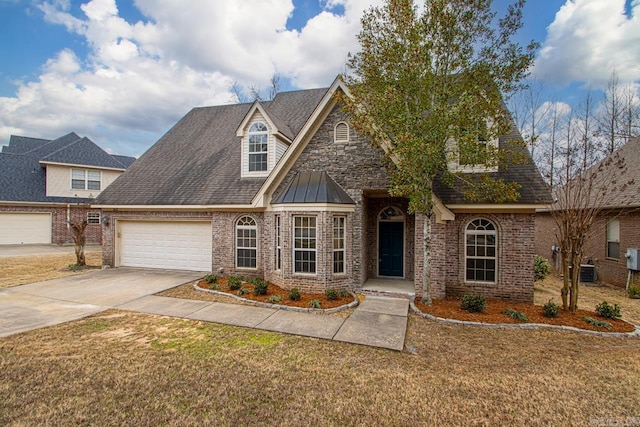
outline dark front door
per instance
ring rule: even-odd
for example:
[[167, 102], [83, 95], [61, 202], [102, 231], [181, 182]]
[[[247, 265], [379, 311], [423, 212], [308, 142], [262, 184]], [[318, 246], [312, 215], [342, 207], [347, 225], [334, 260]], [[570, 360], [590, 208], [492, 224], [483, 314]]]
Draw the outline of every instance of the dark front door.
[[403, 277], [403, 253], [404, 231], [404, 222], [379, 222], [379, 276], [394, 276]]

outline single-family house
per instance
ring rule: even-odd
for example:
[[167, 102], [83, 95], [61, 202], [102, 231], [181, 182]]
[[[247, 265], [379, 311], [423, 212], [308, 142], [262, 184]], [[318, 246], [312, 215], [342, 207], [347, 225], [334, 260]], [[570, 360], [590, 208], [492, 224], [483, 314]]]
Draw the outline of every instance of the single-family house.
[[[608, 188], [602, 201], [597, 203], [602, 208], [597, 218], [591, 227], [585, 243], [585, 258], [581, 261], [585, 264], [590, 263], [595, 266], [595, 281], [616, 286], [625, 286], [629, 277], [627, 265], [626, 253], [629, 248], [640, 249], [640, 167], [640, 136], [631, 139], [614, 154], [617, 158], [624, 159], [623, 167], [617, 162], [602, 162], [607, 168], [599, 173], [608, 181], [604, 184]], [[551, 260], [555, 260], [556, 268], [559, 268], [559, 253], [552, 248], [560, 247], [557, 238], [557, 227], [551, 212], [552, 206], [538, 212], [536, 216], [536, 236], [535, 243], [536, 253]], [[589, 280], [593, 279], [589, 273]], [[638, 276], [634, 273], [637, 281]]]
[[11, 135], [8, 145], [3, 146], [0, 155], [0, 244], [56, 243], [61, 244], [73, 241], [68, 228], [68, 221], [80, 208], [87, 217], [88, 224], [86, 231], [87, 243], [101, 243], [102, 235], [100, 210], [87, 208], [91, 202], [133, 162], [136, 158], [109, 154], [87, 138], [70, 133], [54, 140], [50, 140]]
[[[322, 292], [328, 288], [362, 289], [369, 280], [399, 280], [420, 296], [423, 270], [423, 215], [407, 213], [407, 199], [389, 196], [389, 167], [383, 152], [354, 131], [335, 94], [340, 91], [348, 95], [348, 89], [338, 77], [329, 88], [283, 92], [270, 101], [194, 108], [98, 197], [94, 205], [104, 211], [103, 236], [103, 265], [198, 270], [227, 275], [259, 276], [287, 289]], [[506, 180], [520, 183], [520, 200], [510, 204], [470, 203], [452, 188], [438, 184], [432, 240], [433, 295], [437, 298], [466, 293], [531, 301], [533, 297], [534, 210], [549, 200], [547, 189], [533, 162], [529, 161], [491, 172]], [[519, 136], [515, 130], [498, 141], [502, 145]]]

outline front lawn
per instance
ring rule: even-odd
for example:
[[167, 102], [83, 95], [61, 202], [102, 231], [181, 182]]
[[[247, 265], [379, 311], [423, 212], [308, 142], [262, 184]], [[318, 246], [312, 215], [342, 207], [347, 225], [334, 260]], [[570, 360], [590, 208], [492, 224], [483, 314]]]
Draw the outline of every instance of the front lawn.
[[[77, 274], [91, 270], [90, 269], [75, 271], [69, 268], [70, 265], [75, 264], [76, 260], [75, 253], [63, 254], [28, 255], [0, 258], [0, 288], [4, 288], [47, 280], [64, 277]], [[87, 251], [85, 254], [87, 266], [96, 269], [101, 267], [102, 263], [102, 251]]]

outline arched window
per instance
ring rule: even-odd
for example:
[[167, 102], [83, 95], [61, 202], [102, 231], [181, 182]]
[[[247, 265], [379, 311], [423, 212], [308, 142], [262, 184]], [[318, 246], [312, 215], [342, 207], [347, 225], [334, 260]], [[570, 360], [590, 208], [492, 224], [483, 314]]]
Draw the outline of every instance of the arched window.
[[497, 276], [497, 233], [495, 225], [488, 220], [479, 218], [474, 220], [469, 223], [465, 231], [465, 244], [466, 280], [470, 281], [495, 283]]
[[251, 217], [246, 216], [239, 218], [236, 224], [236, 266], [239, 268], [250, 268], [255, 269], [257, 265], [257, 226], [256, 221]]
[[345, 142], [349, 141], [349, 127], [347, 123], [345, 122], [340, 122], [335, 125], [334, 130], [334, 142]]
[[264, 123], [260, 122], [253, 123], [248, 131], [249, 139], [249, 148], [248, 152], [249, 158], [249, 171], [267, 171], [268, 135], [268, 129]]

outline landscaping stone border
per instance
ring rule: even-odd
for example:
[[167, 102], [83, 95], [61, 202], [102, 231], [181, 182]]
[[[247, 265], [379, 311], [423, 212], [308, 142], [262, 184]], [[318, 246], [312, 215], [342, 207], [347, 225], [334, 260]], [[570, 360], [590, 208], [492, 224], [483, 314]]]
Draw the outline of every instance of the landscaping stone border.
[[614, 332], [592, 331], [569, 326], [564, 326], [535, 323], [513, 324], [507, 324], [501, 323], [497, 324], [471, 321], [463, 321], [454, 319], [442, 318], [423, 312], [416, 307], [413, 300], [410, 300], [410, 308], [417, 314], [423, 317], [434, 321], [456, 325], [460, 325], [477, 326], [498, 329], [536, 329], [543, 328], [568, 331], [576, 332], [591, 335], [609, 337], [621, 337], [625, 338], [632, 337], [640, 337], [640, 327], [625, 321], [635, 327], [635, 331], [626, 333]]
[[290, 306], [273, 303], [268, 303], [246, 299], [236, 295], [214, 290], [202, 288], [198, 286], [198, 281], [196, 281], [193, 286], [196, 291], [206, 292], [225, 297], [228, 297], [247, 304], [262, 307], [293, 311], [313, 313], [319, 313], [328, 314], [335, 313], [355, 307], [359, 304], [359, 298], [352, 292], [348, 293], [355, 299], [351, 303], [337, 307], [326, 309], [307, 308]]

